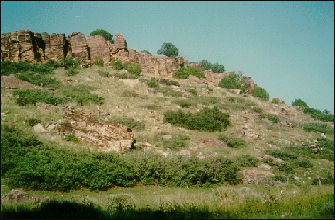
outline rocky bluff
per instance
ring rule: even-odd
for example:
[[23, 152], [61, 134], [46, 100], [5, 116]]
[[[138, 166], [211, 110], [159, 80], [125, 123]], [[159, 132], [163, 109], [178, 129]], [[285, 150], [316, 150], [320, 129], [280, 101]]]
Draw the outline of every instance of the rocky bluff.
[[114, 42], [106, 41], [103, 37], [98, 35], [92, 36], [86, 36], [79, 32], [75, 32], [66, 37], [65, 34], [43, 34], [37, 33], [27, 30], [21, 30], [14, 32], [1, 34], [1, 61], [8, 61], [44, 62], [50, 59], [58, 60], [63, 57], [69, 57], [80, 58], [84, 66], [89, 66], [93, 64], [97, 58], [101, 58], [107, 66], [109, 64], [112, 58], [117, 58], [124, 62], [132, 62], [140, 64], [143, 72], [151, 73], [163, 77], [170, 77], [172, 73], [184, 65], [186, 61], [181, 57], [174, 57], [172, 58], [156, 56], [144, 52], [140, 52], [133, 49], [127, 48], [127, 43], [122, 34], [116, 33], [114, 37]]

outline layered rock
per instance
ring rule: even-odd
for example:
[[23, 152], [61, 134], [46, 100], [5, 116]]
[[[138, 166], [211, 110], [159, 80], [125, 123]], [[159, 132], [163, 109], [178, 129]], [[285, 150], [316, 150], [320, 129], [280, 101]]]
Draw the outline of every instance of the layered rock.
[[99, 58], [100, 58], [105, 62], [103, 63], [107, 63], [109, 62], [111, 58], [110, 55], [110, 51], [108, 43], [106, 42], [109, 42], [105, 40], [103, 36], [97, 35], [93, 35], [95, 36], [90, 36], [86, 37], [88, 47], [90, 48], [90, 56], [92, 60], [93, 61], [94, 61]]
[[65, 34], [54, 34], [56, 33], [49, 35], [42, 35], [42, 41], [43, 39], [45, 45], [44, 56], [44, 60], [52, 59], [54, 60], [58, 60], [62, 58], [62, 57], [66, 57], [68, 52], [67, 42], [65, 36]]

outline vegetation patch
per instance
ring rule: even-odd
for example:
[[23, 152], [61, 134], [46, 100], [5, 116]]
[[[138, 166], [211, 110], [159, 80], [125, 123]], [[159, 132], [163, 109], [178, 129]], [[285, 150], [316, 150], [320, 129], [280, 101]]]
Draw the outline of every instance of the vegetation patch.
[[130, 73], [126, 72], [128, 73], [116, 73], [112, 75], [115, 77], [121, 79], [135, 79], [139, 78], [139, 75], [134, 74]]
[[198, 63], [200, 63], [200, 66], [206, 70], [211, 70], [215, 73], [223, 73], [225, 70], [224, 65], [221, 65], [217, 63], [210, 63], [210, 62], [206, 60], [202, 60]]
[[40, 102], [48, 104], [57, 105], [67, 102], [67, 98], [59, 96], [55, 94], [55, 92], [45, 90], [41, 89], [21, 89], [13, 91], [13, 96], [17, 96], [16, 101], [18, 105], [22, 106], [30, 104], [36, 105], [37, 102]]
[[334, 129], [330, 128], [325, 124], [317, 123], [308, 123], [303, 126], [303, 129], [308, 132], [317, 132], [326, 133], [324, 134], [329, 133], [329, 134], [334, 133]]
[[124, 117], [114, 117], [110, 120], [113, 122], [114, 122], [125, 125], [126, 126], [131, 129], [138, 130], [144, 130], [145, 126], [145, 124], [143, 122], [137, 121], [132, 118]]
[[25, 62], [18, 62], [2, 61], [1, 64], [1, 75], [7, 75], [20, 73], [25, 72], [32, 72], [42, 74], [49, 74], [53, 73], [54, 68], [53, 67], [48, 65], [49, 64], [32, 64]]
[[260, 87], [255, 87], [257, 88], [253, 89], [251, 93], [252, 93], [252, 96], [257, 97], [261, 99], [266, 101], [269, 100], [269, 95], [265, 89]]
[[243, 139], [239, 138], [232, 137], [225, 135], [220, 135], [218, 138], [219, 140], [224, 142], [226, 143], [228, 147], [235, 148], [245, 147], [246, 146], [246, 142]]
[[159, 83], [169, 86], [175, 86], [180, 87], [180, 85], [178, 81], [171, 80], [167, 79], [159, 79]]
[[100, 70], [98, 70], [98, 74], [103, 77], [110, 77], [110, 76], [109, 72]]
[[218, 85], [219, 87], [231, 89], [242, 89], [240, 90], [244, 93], [246, 89], [246, 88], [243, 83], [242, 83], [240, 78], [236, 73], [232, 73], [222, 78]]
[[258, 159], [253, 156], [249, 155], [240, 155], [242, 156], [238, 156], [234, 158], [234, 162], [235, 160], [239, 166], [242, 167], [257, 167], [258, 163]]
[[179, 99], [181, 100], [177, 100], [173, 103], [175, 103], [181, 107], [183, 108], [187, 108], [191, 107], [194, 103], [191, 101], [187, 99]]
[[221, 112], [218, 108], [214, 107], [215, 108], [204, 108], [198, 112], [193, 114], [191, 113], [185, 113], [181, 111], [169, 111], [164, 113], [164, 122], [165, 122], [192, 130], [215, 131], [220, 131], [225, 128], [230, 124], [229, 115]]
[[101, 105], [102, 104], [104, 103], [104, 98], [90, 92], [91, 88], [87, 86], [83, 85], [78, 85], [76, 86], [65, 86], [60, 89], [60, 93], [71, 101], [75, 101], [79, 103], [81, 105], [86, 105], [90, 103], [90, 102]]
[[135, 63], [131, 63], [127, 62], [129, 63], [124, 63], [123, 66], [123, 68], [127, 70], [130, 73], [136, 75], [140, 75], [141, 71], [142, 73], [141, 66], [142, 65]]
[[61, 84], [59, 81], [51, 77], [49, 76], [51, 75], [44, 75], [32, 72], [22, 72], [18, 73], [14, 76], [20, 79], [31, 83], [35, 85], [50, 88], [58, 88]]
[[173, 77], [175, 78], [182, 79], [186, 79], [190, 76], [188, 75], [192, 75], [199, 78], [205, 78], [205, 77], [204, 73], [200, 70], [197, 69], [193, 67], [187, 66], [183, 66], [185, 67], [181, 67], [180, 69], [173, 73]]
[[312, 118], [322, 121], [327, 122], [334, 122], [334, 116], [333, 114], [325, 113], [321, 112], [320, 110], [308, 107], [305, 107], [303, 111], [306, 115], [307, 114], [311, 115]]
[[26, 120], [26, 123], [30, 126], [32, 127], [36, 125], [37, 124], [41, 123], [41, 120], [36, 118], [30, 118]]

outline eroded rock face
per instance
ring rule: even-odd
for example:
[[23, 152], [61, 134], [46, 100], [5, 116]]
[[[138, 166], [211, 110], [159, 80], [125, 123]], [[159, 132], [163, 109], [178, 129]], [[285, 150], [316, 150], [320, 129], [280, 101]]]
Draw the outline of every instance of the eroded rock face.
[[57, 60], [61, 59], [62, 57], [66, 57], [68, 52], [67, 42], [66, 41], [65, 34], [54, 34], [56, 33], [49, 35], [42, 35], [42, 41], [43, 39], [45, 45], [44, 56], [44, 60], [52, 59]]
[[82, 61], [89, 60], [90, 60], [90, 50], [88, 46], [87, 39], [86, 41], [85, 35], [79, 32], [74, 32], [67, 38], [69, 38], [69, 42], [71, 46], [71, 55], [72, 57], [81, 59]]
[[104, 63], [108, 63], [110, 60], [111, 59], [110, 55], [110, 51], [109, 46], [106, 40], [102, 36], [98, 35], [93, 35], [95, 36], [90, 36], [86, 37], [87, 42], [88, 46], [90, 49], [90, 56], [92, 61], [94, 62], [97, 58], [101, 58], [104, 62]]
[[65, 117], [57, 123], [57, 128], [59, 132], [66, 135], [73, 134], [80, 140], [86, 142], [90, 143], [97, 148], [98, 151], [108, 152], [110, 151], [123, 152], [131, 148], [134, 142], [133, 134], [130, 131], [126, 126], [116, 123], [100, 119], [91, 112], [87, 110], [83, 110], [75, 109], [71, 107], [66, 107], [65, 112]]

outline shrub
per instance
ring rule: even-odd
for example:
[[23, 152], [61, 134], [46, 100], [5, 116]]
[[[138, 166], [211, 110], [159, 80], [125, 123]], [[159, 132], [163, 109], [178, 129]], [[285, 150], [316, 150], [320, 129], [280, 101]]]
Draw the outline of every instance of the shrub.
[[104, 71], [98, 70], [98, 74], [103, 77], [108, 77], [111, 75], [106, 71]]
[[292, 106], [299, 106], [308, 107], [307, 103], [302, 100], [303, 99], [297, 98], [299, 99], [295, 99], [292, 103]]
[[165, 79], [159, 79], [159, 83], [160, 83], [170, 86], [172, 85], [180, 87], [180, 86], [179, 82], [171, 80]]
[[236, 73], [231, 73], [233, 74], [229, 74], [229, 75], [222, 78], [218, 85], [219, 87], [231, 89], [241, 89], [243, 93], [245, 90], [245, 88], [240, 80], [240, 79]]
[[189, 113], [185, 113], [181, 111], [168, 111], [164, 113], [164, 122], [165, 122], [192, 130], [215, 131], [220, 131], [225, 128], [230, 124], [229, 119], [229, 115], [221, 112], [218, 108], [214, 107], [215, 108], [204, 108], [198, 112], [193, 114]]
[[294, 164], [296, 167], [309, 168], [313, 167], [313, 163], [310, 162], [312, 161], [305, 159], [300, 159], [302, 160], [298, 160], [294, 162]]
[[76, 67], [69, 67], [66, 72], [66, 73], [68, 76], [72, 76], [78, 74], [79, 73], [79, 69]]
[[205, 78], [205, 77], [204, 73], [200, 70], [197, 69], [193, 67], [187, 66], [183, 66], [185, 67], [182, 67], [175, 72], [173, 73], [173, 77], [176, 78], [182, 79], [186, 79], [191, 75], [195, 76], [199, 78]]
[[32, 127], [36, 125], [37, 124], [41, 123], [41, 120], [39, 119], [34, 118], [30, 118], [27, 120], [25, 121], [29, 124], [28, 125]]
[[172, 135], [174, 136], [170, 139], [163, 139], [162, 145], [164, 148], [168, 148], [172, 150], [178, 150], [182, 148], [186, 148], [188, 146], [188, 142], [186, 142], [190, 139], [189, 136], [180, 134], [181, 135]]
[[321, 112], [322, 111], [313, 108], [305, 107], [303, 111], [306, 114], [310, 114], [312, 118], [322, 121], [327, 122], [333, 122], [334, 120], [334, 115], [330, 114], [326, 114]]
[[269, 95], [266, 90], [260, 87], [256, 87], [256, 88], [252, 90], [252, 95], [255, 97], [257, 97], [263, 100], [269, 100]]
[[95, 65], [102, 67], [104, 66], [104, 62], [102, 58], [99, 57], [95, 59]]
[[67, 101], [65, 98], [57, 96], [54, 92], [48, 91], [41, 89], [21, 89], [13, 91], [13, 96], [18, 96], [16, 100], [17, 104], [22, 106], [30, 104], [36, 105], [37, 102], [47, 103], [48, 104], [57, 105], [65, 103]]
[[250, 155], [243, 155], [239, 156], [234, 159], [240, 167], [257, 167], [258, 161], [258, 159]]
[[77, 67], [79, 67], [80, 63], [80, 60], [78, 58], [68, 57], [62, 57], [60, 61], [59, 60], [59, 65], [60, 67], [64, 67], [66, 69]]
[[70, 135], [67, 135], [63, 138], [67, 141], [76, 142], [79, 142], [78, 138], [73, 134], [68, 134]]
[[1, 64], [1, 75], [7, 75], [20, 73], [25, 72], [32, 72], [42, 74], [49, 74], [53, 73], [54, 68], [48, 65], [44, 64], [32, 64], [25, 62], [18, 62], [2, 61]]
[[276, 115], [270, 114], [266, 114], [266, 116], [268, 119], [269, 120], [274, 123], [278, 123], [279, 121], [279, 117]]
[[111, 61], [112, 68], [116, 70], [121, 70], [123, 69], [123, 65], [121, 61], [120, 60], [116, 58], [112, 58]]
[[295, 166], [291, 163], [281, 163], [283, 164], [279, 164], [277, 167], [279, 171], [282, 171], [289, 174], [292, 173], [294, 173], [294, 170]]
[[125, 125], [126, 126], [131, 129], [138, 130], [143, 130], [145, 128], [145, 124], [143, 122], [137, 121], [132, 118], [122, 117], [115, 117], [110, 120], [113, 122], [114, 122]]
[[266, 154], [268, 154], [274, 157], [279, 158], [283, 160], [297, 159], [297, 156], [295, 154], [279, 150], [266, 150]]
[[91, 94], [90, 92], [90, 88], [84, 85], [78, 85], [76, 86], [72, 86], [62, 87], [60, 90], [61, 93], [70, 100], [78, 102], [81, 105], [86, 105], [92, 102], [100, 105], [104, 103], [104, 98], [99, 96], [95, 94]]
[[277, 98], [273, 98], [271, 102], [275, 104], [279, 104], [279, 99]]
[[334, 184], [334, 174], [329, 173], [331, 172], [326, 172], [328, 173], [323, 177], [316, 178], [312, 180], [312, 185], [318, 185], [320, 183], [324, 185], [329, 185], [327, 184], [331, 185]]
[[113, 42], [112, 40], [113, 36], [112, 34], [103, 29], [97, 29], [93, 31], [90, 34], [90, 36], [99, 35], [104, 37], [105, 39], [106, 40], [112, 42]]
[[263, 113], [263, 109], [259, 107], [253, 107], [252, 110], [257, 113]]
[[151, 77], [150, 81], [147, 82], [148, 87], [151, 88], [158, 88], [159, 86], [156, 79], [153, 77]]
[[166, 42], [162, 44], [161, 49], [160, 48], [157, 52], [157, 54], [161, 55], [162, 54], [168, 57], [171, 57], [178, 56], [178, 48], [176, 48], [176, 46], [169, 42]]
[[140, 74], [142, 70], [141, 69], [141, 65], [136, 63], [129, 63], [126, 67], [125, 69], [130, 73], [137, 75], [141, 75]]
[[56, 61], [52, 59], [48, 59], [45, 64], [46, 65], [51, 67], [55, 69], [59, 67], [60, 67], [60, 63], [59, 63]]
[[190, 88], [188, 89], [185, 90], [193, 95], [196, 96], [197, 96], [197, 90], [192, 88]]
[[229, 148], [230, 147], [235, 148], [244, 147], [246, 146], [246, 142], [242, 139], [233, 137], [230, 137], [226, 135], [221, 135], [217, 138], [221, 141], [225, 142]]
[[57, 80], [47, 75], [35, 74], [37, 73], [29, 72], [20, 72], [22, 73], [18, 73], [14, 76], [20, 79], [31, 83], [35, 85], [41, 86], [49, 88], [56, 88], [60, 87], [61, 83]]
[[334, 131], [333, 129], [329, 128], [326, 124], [314, 123], [308, 123], [303, 126], [303, 129], [308, 132], [317, 132], [326, 133], [324, 134], [329, 133], [333, 133]]
[[198, 63], [200, 63], [200, 66], [206, 70], [211, 70], [215, 73], [221, 73], [225, 71], [224, 66], [217, 63], [215, 63], [213, 64], [206, 60], [202, 60]]
[[176, 100], [175, 103], [183, 108], [188, 108], [194, 104], [189, 100], [182, 99], [180, 100]]

